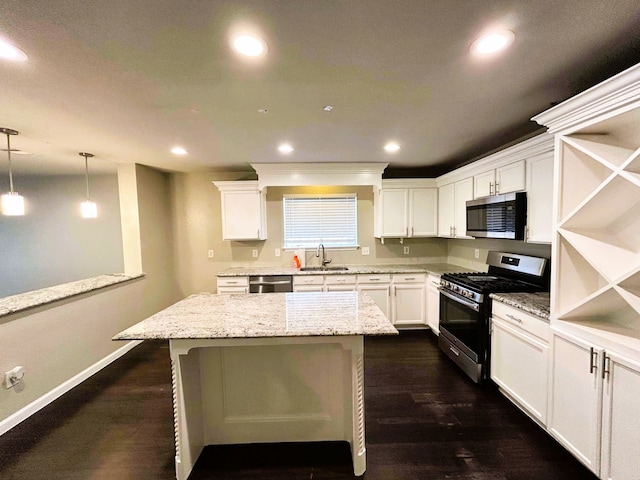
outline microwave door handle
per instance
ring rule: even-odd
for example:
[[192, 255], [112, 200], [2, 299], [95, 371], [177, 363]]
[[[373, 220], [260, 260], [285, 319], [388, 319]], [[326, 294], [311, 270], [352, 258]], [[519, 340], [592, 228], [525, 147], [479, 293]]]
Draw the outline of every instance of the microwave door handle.
[[475, 311], [479, 311], [479, 306], [474, 302], [461, 298], [450, 293], [441, 287], [438, 289], [442, 295], [456, 302], [466, 306], [471, 309]]

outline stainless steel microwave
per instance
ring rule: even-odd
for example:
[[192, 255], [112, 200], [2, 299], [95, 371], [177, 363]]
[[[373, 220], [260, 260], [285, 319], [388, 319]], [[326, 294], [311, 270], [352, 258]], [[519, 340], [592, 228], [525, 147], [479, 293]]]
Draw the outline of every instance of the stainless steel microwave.
[[511, 239], [524, 240], [526, 221], [527, 201], [525, 192], [517, 192], [486, 197], [466, 202], [466, 235], [476, 237]]

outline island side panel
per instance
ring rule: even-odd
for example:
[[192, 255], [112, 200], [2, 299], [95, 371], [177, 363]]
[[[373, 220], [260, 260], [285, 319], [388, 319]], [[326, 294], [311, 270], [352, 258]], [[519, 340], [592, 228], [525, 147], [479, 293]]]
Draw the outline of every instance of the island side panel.
[[349, 417], [347, 423], [350, 429], [349, 433], [350, 437], [349, 441], [351, 448], [354, 472], [356, 476], [364, 475], [366, 468], [365, 421], [364, 400], [364, 339], [361, 335], [360, 337], [354, 337], [350, 343], [348, 352], [349, 360], [345, 366], [350, 370], [345, 377], [345, 382], [348, 382], [347, 387], [351, 397], [346, 413]]

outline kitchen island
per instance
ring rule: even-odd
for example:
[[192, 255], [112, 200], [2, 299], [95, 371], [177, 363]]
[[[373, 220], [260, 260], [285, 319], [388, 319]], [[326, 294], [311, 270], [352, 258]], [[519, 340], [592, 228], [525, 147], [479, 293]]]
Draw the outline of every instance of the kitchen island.
[[225, 295], [201, 294], [190, 296], [115, 336], [113, 340], [169, 339], [172, 373], [176, 454], [175, 459], [177, 480], [186, 480], [204, 446], [218, 444], [322, 441], [348, 441], [351, 447], [354, 474], [360, 476], [366, 471], [366, 458], [364, 419], [364, 335], [392, 335], [398, 332], [367, 294], [360, 292], [300, 292], [257, 295]]

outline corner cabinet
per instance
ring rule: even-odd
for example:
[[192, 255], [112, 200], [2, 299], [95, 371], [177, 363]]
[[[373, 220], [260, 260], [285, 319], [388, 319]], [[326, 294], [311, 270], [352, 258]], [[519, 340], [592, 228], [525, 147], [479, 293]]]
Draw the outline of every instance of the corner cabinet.
[[375, 237], [380, 238], [399, 238], [428, 237], [437, 235], [437, 223], [438, 207], [437, 188], [433, 179], [408, 179], [406, 180], [382, 180], [382, 188], [375, 194]]
[[265, 240], [267, 236], [266, 215], [266, 191], [259, 191], [258, 181], [222, 181], [213, 183], [220, 190], [221, 202], [222, 240]]
[[450, 238], [473, 238], [466, 235], [466, 201], [473, 199], [474, 185], [474, 180], [472, 176], [471, 177], [441, 186], [438, 190], [438, 236]]
[[527, 226], [526, 241], [532, 243], [552, 243], [553, 227], [552, 223], [553, 213], [553, 186], [554, 164], [553, 150], [526, 159], [527, 203]]

